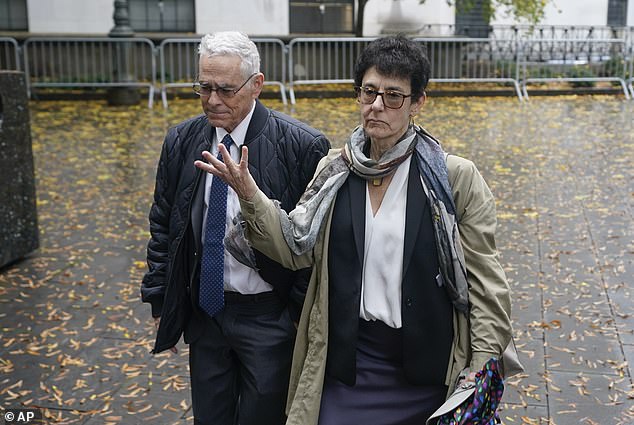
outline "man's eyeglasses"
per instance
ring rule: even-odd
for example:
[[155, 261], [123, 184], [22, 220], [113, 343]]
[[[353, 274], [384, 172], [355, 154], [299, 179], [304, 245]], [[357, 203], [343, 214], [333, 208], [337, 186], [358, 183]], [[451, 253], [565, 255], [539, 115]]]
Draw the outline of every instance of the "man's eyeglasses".
[[386, 108], [395, 109], [401, 108], [404, 103], [405, 99], [412, 96], [412, 94], [407, 95], [394, 91], [388, 90], [381, 92], [369, 87], [361, 86], [355, 86], [355, 91], [357, 94], [358, 101], [362, 104], [371, 104], [375, 102], [377, 96], [381, 96], [383, 103]]
[[211, 93], [215, 91], [217, 95], [221, 98], [229, 99], [234, 97], [257, 73], [253, 73], [252, 75], [248, 77], [244, 83], [239, 87], [237, 89], [225, 87], [221, 87], [213, 88], [209, 85], [198, 81], [193, 83], [192, 88], [195, 93], [202, 97], [207, 97], [211, 95]]

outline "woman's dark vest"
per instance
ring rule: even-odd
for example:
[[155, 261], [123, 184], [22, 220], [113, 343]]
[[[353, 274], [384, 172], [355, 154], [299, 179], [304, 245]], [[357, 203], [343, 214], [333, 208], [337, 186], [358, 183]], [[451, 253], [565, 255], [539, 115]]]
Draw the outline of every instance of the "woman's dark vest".
[[[408, 381], [417, 385], [444, 385], [453, 336], [453, 319], [452, 306], [444, 288], [440, 286], [439, 269], [430, 206], [423, 189], [416, 161], [412, 160], [409, 172], [404, 247], [402, 291], [403, 366]], [[348, 385], [354, 385], [356, 377], [356, 351], [359, 317], [364, 241], [366, 193], [365, 181], [351, 172], [349, 177], [337, 194], [333, 214], [330, 234], [328, 260], [329, 286], [328, 312], [329, 334], [326, 373]]]

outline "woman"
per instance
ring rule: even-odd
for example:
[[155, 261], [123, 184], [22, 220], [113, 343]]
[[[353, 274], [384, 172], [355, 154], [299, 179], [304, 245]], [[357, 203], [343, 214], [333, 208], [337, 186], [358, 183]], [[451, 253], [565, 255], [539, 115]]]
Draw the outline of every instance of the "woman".
[[343, 149], [330, 152], [320, 165], [312, 183], [295, 210], [288, 215], [260, 192], [247, 170], [248, 152], [244, 147], [239, 165], [224, 154], [226, 165], [206, 153], [195, 165], [226, 180], [240, 196], [246, 235], [253, 247], [290, 268], [314, 267], [298, 330], [289, 395], [289, 424], [423, 424], [456, 385], [460, 373], [471, 369], [468, 380], [492, 357], [499, 357], [511, 339], [509, 287], [497, 258], [494, 237], [496, 222], [494, 197], [472, 162], [443, 152], [436, 140], [412, 121], [425, 103], [425, 90], [430, 74], [430, 64], [422, 47], [400, 35], [378, 39], [369, 44], [357, 60], [354, 79], [363, 124], [354, 131]]

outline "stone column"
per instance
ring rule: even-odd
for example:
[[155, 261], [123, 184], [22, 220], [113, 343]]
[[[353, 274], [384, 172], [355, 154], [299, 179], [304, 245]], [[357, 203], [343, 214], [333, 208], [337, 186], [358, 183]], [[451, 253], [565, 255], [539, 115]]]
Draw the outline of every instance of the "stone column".
[[[128, 2], [127, 0], [114, 0], [114, 9], [113, 18], [115, 25], [109, 33], [109, 37], [118, 37], [125, 38], [134, 37], [134, 32], [130, 24]], [[130, 57], [132, 49], [129, 43], [118, 43], [114, 51], [114, 61], [117, 79], [122, 82], [129, 81], [133, 81], [129, 71]], [[109, 90], [108, 95], [108, 103], [113, 106], [122, 105], [131, 105], [138, 104], [140, 100], [140, 93], [138, 88], [134, 87], [116, 87]]]
[[24, 73], [16, 71], [0, 71], [0, 171], [0, 231], [0, 267], [18, 260], [39, 247], [37, 220], [35, 183], [26, 82]]

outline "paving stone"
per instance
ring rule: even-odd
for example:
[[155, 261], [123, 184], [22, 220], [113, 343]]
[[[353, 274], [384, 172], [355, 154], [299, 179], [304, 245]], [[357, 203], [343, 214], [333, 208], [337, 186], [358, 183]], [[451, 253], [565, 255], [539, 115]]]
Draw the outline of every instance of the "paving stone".
[[547, 346], [546, 345], [548, 366], [550, 370], [582, 371], [592, 371], [592, 373], [615, 374], [619, 373], [614, 366], [621, 364], [623, 360], [620, 343], [616, 336], [613, 320], [610, 316], [596, 317], [582, 315], [580, 319], [563, 315], [555, 315], [553, 319], [546, 322], [551, 328], [545, 330]]
[[507, 403], [522, 405], [530, 404], [539, 405], [546, 405], [546, 383], [544, 379], [545, 368], [544, 357], [544, 348], [543, 341], [539, 338], [522, 338], [521, 344], [517, 346], [518, 353], [520, 360], [524, 366], [525, 372], [509, 378], [505, 379], [505, 389], [503, 397], [503, 401]]
[[[551, 371], [550, 376], [552, 383], [549, 396], [550, 414], [555, 424], [587, 423], [608, 424], [617, 424], [631, 406], [631, 399], [629, 402], [626, 395], [630, 384], [628, 379], [611, 376]], [[633, 422], [620, 422], [624, 424]]]
[[502, 424], [507, 425], [519, 424], [524, 425], [552, 425], [548, 418], [548, 413], [546, 405], [537, 405], [531, 404], [525, 405], [502, 402], [498, 410], [499, 416], [502, 422]]
[[[628, 344], [623, 344], [623, 348], [625, 357], [628, 364], [629, 365], [630, 365], [634, 364], [634, 344]], [[630, 375], [631, 376], [634, 378], [634, 376]]]
[[188, 380], [179, 376], [166, 378], [158, 375], [148, 376], [144, 375], [133, 379], [128, 379], [122, 387], [114, 396], [111, 402], [105, 407], [104, 411], [86, 421], [85, 425], [95, 425], [102, 424], [108, 417], [120, 417], [117, 422], [128, 424], [138, 424], [157, 423], [164, 424], [189, 423], [194, 422], [186, 420], [191, 407], [191, 400]]

